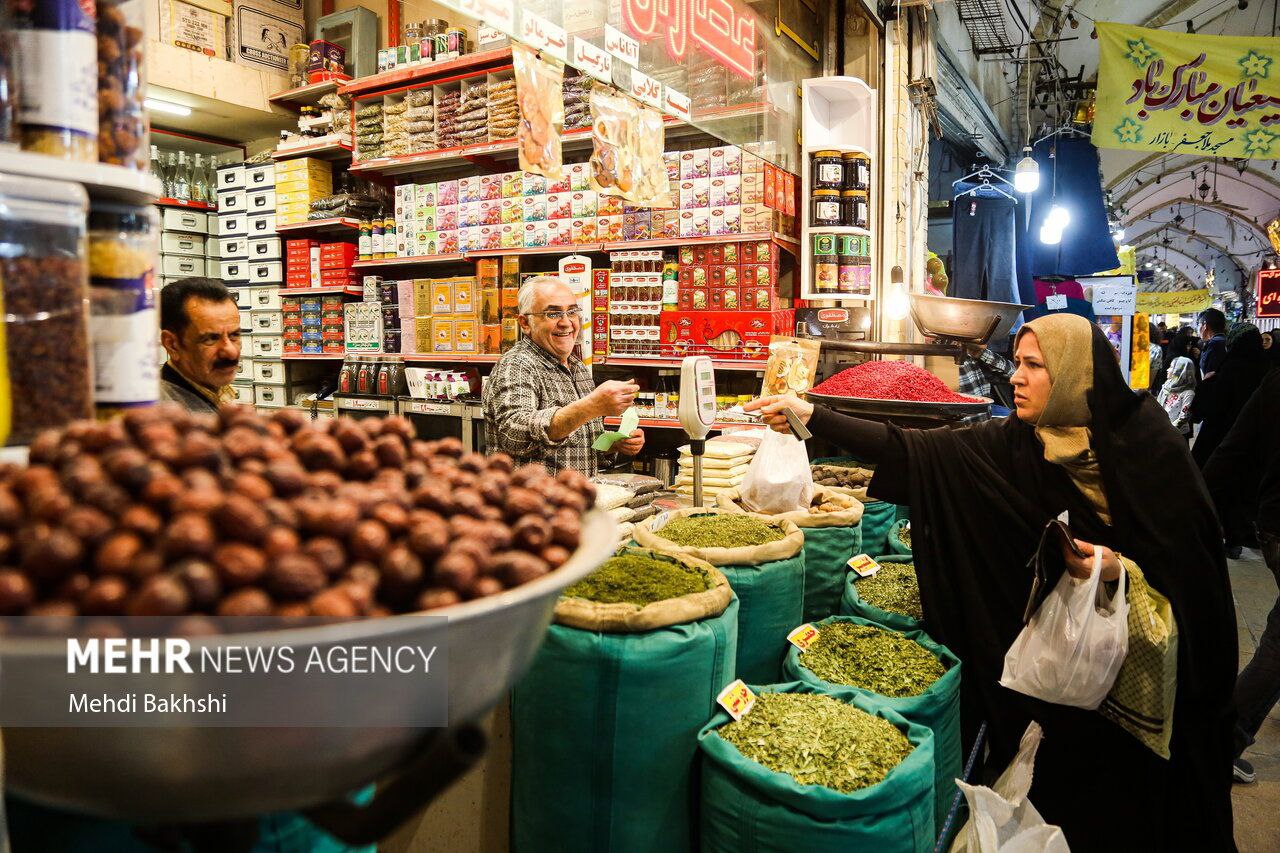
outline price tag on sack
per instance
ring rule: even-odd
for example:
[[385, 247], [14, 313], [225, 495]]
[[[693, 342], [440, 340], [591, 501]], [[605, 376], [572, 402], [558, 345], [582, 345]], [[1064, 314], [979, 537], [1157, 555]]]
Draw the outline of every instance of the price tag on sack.
[[880, 567], [878, 563], [871, 557], [865, 554], [859, 554], [849, 560], [847, 566], [861, 577], [869, 577], [877, 573]]
[[1067, 308], [1067, 296], [1060, 294], [1055, 294], [1046, 297], [1046, 307], [1050, 310], [1062, 310]]
[[802, 652], [806, 651], [819, 638], [819, 632], [814, 625], [807, 623], [796, 628], [787, 635], [787, 640]]
[[726, 710], [735, 721], [739, 720], [749, 712], [753, 706], [757, 697], [741, 679], [736, 679], [721, 691], [717, 697], [717, 703]]

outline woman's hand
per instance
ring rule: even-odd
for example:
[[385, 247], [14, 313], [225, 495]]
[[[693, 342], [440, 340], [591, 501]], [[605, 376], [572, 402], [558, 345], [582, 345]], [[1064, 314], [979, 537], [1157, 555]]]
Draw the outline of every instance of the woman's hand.
[[1095, 549], [1100, 549], [1102, 553], [1102, 581], [1117, 581], [1120, 575], [1121, 565], [1119, 557], [1107, 546], [1097, 546], [1075, 538], [1074, 542], [1078, 550], [1087, 555], [1081, 558], [1070, 548], [1064, 545], [1063, 554], [1067, 570], [1076, 579], [1088, 579], [1092, 573]]
[[775, 431], [788, 435], [792, 431], [782, 410], [789, 407], [797, 416], [802, 424], [807, 425], [814, 411], [814, 406], [794, 395], [789, 394], [762, 397], [751, 401], [743, 406], [744, 412], [761, 411], [762, 421]]

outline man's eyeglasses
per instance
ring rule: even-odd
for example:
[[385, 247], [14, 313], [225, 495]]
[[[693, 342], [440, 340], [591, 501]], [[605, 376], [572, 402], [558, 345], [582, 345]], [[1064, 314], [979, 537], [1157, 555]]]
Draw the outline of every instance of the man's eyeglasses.
[[534, 316], [541, 317], [552, 322], [557, 322], [566, 317], [573, 319], [577, 319], [581, 317], [581, 309], [576, 306], [564, 310], [554, 309], [541, 312], [531, 312], [529, 316]]

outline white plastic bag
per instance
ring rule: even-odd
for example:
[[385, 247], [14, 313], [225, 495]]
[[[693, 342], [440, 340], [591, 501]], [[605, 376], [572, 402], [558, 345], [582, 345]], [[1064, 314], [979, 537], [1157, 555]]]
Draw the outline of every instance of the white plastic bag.
[[772, 515], [809, 508], [814, 489], [807, 452], [803, 443], [792, 435], [767, 431], [747, 470], [740, 494], [743, 507], [754, 512]]
[[971, 817], [957, 834], [949, 853], [1069, 853], [1069, 848], [1060, 828], [1046, 823], [1027, 797], [1032, 783], [1034, 760], [1042, 735], [1041, 726], [1033, 720], [1025, 731], [1017, 754], [992, 787], [970, 785], [957, 778], [957, 783], [968, 803]]
[[1089, 578], [1078, 581], [1066, 571], [1006, 653], [1001, 683], [1005, 687], [1048, 702], [1094, 710], [1100, 705], [1112, 687], [1127, 653], [1128, 637], [1126, 585], [1127, 576], [1122, 566], [1117, 592], [1109, 598], [1101, 584], [1101, 548], [1095, 548], [1093, 568]]

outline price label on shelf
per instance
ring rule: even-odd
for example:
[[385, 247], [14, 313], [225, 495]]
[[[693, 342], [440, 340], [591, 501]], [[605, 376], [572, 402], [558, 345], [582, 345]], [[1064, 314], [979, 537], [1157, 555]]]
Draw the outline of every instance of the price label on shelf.
[[611, 77], [613, 56], [581, 37], [574, 37], [574, 50], [571, 64], [586, 74], [599, 81], [607, 84], [611, 83]]
[[351, 410], [382, 410], [386, 408], [386, 402], [378, 399], [350, 398], [343, 401], [339, 408]]
[[525, 10], [522, 12], [521, 31], [521, 40], [527, 45], [563, 62], [567, 60], [568, 50], [568, 39], [566, 31], [561, 27], [532, 12]]
[[794, 629], [794, 630], [787, 635], [787, 640], [803, 652], [807, 650], [819, 638], [819, 632], [813, 624], [806, 623]]
[[880, 567], [878, 563], [871, 557], [865, 554], [859, 554], [849, 560], [847, 564], [851, 569], [861, 577], [869, 577], [877, 573]]
[[629, 92], [631, 96], [642, 103], [658, 108], [662, 107], [662, 86], [658, 81], [653, 79], [633, 68], [631, 70]]
[[605, 47], [606, 51], [623, 62], [634, 67], [638, 65], [639, 46], [638, 41], [628, 36], [607, 23], [604, 28], [605, 34]]
[[691, 121], [691, 105], [689, 96], [665, 86], [663, 101], [663, 111], [685, 122]]
[[757, 697], [741, 679], [736, 679], [721, 691], [717, 697], [717, 703], [726, 710], [735, 721], [739, 720], [749, 712], [753, 706]]

